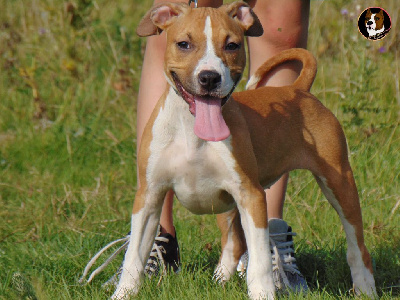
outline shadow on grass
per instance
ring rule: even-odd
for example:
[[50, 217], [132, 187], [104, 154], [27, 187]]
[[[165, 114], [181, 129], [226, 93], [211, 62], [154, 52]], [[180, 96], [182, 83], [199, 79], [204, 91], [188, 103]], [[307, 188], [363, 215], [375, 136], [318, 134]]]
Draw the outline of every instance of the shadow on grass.
[[[307, 282], [311, 291], [323, 290], [330, 294], [340, 296], [352, 296], [352, 282], [350, 270], [346, 258], [346, 242], [343, 240], [336, 243], [335, 247], [318, 247], [299, 242], [299, 248], [296, 252], [297, 263], [300, 270]], [[399, 264], [400, 260], [400, 238], [385, 246], [378, 246], [371, 251], [374, 267], [374, 275], [378, 294], [393, 297], [400, 296], [400, 268]], [[184, 264], [184, 271], [194, 275], [200, 271], [212, 276], [215, 267], [219, 260], [220, 250], [220, 246], [214, 246], [209, 249], [203, 249], [203, 251], [192, 253], [191, 262]]]
[[[317, 249], [307, 245], [297, 252], [297, 260], [299, 268], [306, 279], [311, 289], [324, 289], [333, 294], [339, 294], [345, 291], [350, 291], [352, 287], [351, 273], [346, 260], [346, 243], [343, 241], [333, 248], [327, 249]], [[378, 246], [371, 251], [374, 268], [374, 275], [378, 294], [381, 295], [384, 293], [393, 296], [400, 296], [400, 269], [399, 264], [400, 258], [400, 254], [398, 250], [400, 246], [400, 239], [391, 244], [386, 246]]]

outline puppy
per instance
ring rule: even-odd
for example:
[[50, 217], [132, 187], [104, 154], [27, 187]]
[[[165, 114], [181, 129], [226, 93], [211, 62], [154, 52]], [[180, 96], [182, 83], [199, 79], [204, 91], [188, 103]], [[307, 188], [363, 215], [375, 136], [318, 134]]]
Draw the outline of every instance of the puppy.
[[383, 10], [380, 9], [377, 13], [372, 13], [371, 9], [368, 9], [365, 18], [365, 26], [368, 33], [369, 37], [373, 37], [385, 31], [384, 20], [385, 16], [384, 15]]

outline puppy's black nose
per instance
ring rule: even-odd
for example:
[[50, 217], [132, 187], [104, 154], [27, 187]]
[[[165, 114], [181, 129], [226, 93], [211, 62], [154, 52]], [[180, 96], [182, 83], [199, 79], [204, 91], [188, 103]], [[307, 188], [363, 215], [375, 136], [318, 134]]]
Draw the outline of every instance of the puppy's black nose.
[[372, 21], [368, 21], [367, 24], [368, 25], [372, 25], [373, 22]]
[[218, 86], [221, 82], [221, 75], [218, 73], [214, 71], [201, 71], [198, 76], [198, 79], [200, 86], [208, 91], [211, 91], [217, 88]]

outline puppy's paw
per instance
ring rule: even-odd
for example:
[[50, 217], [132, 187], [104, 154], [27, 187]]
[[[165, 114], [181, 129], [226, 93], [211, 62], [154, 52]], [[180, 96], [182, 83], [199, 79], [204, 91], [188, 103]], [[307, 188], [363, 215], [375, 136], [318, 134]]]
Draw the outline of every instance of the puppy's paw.
[[213, 280], [222, 285], [224, 285], [229, 279], [231, 274], [229, 273], [225, 267], [220, 264], [218, 264], [213, 274]]
[[247, 280], [248, 286], [248, 294], [251, 299], [256, 300], [271, 300], [275, 299], [275, 287], [271, 279], [269, 278], [264, 278], [264, 280], [257, 279], [251, 280], [248, 276]]
[[113, 300], [126, 300], [130, 298], [128, 297], [135, 296], [138, 292], [138, 286], [133, 284], [122, 284], [124, 285], [119, 285], [114, 293], [111, 298]]
[[269, 292], [264, 290], [260, 290], [258, 291], [249, 291], [249, 293], [248, 294], [250, 299], [255, 300], [274, 300], [275, 298], [275, 293], [276, 292], [272, 291]]

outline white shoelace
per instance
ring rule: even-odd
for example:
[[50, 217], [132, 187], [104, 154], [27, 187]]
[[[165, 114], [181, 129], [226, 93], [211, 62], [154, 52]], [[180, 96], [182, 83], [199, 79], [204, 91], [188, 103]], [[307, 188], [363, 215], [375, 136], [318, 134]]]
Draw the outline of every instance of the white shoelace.
[[[297, 274], [301, 276], [301, 274], [297, 267], [295, 263], [296, 259], [293, 257], [294, 249], [292, 248], [293, 244], [293, 241], [289, 241], [281, 242], [276, 240], [277, 237], [286, 237], [289, 235], [296, 236], [296, 233], [292, 232], [283, 232], [285, 233], [270, 234], [270, 242], [272, 257], [273, 271], [277, 271], [282, 278], [284, 284], [290, 287], [289, 281], [285, 272], [289, 272], [293, 274]], [[248, 255], [247, 251], [241, 258], [238, 265], [237, 270], [239, 272], [239, 276], [244, 277], [248, 262]]]
[[[127, 235], [126, 237], [119, 239], [109, 243], [93, 256], [91, 260], [88, 263], [85, 268], [82, 276], [79, 280], [79, 283], [84, 284], [90, 283], [96, 275], [97, 275], [103, 271], [120, 252], [128, 247], [130, 235]], [[92, 272], [87, 280], [85, 278], [91, 268], [95, 263], [100, 256], [108, 249], [114, 245], [123, 241], [123, 245], [121, 246], [110, 255], [105, 261], [105, 262]]]
[[[149, 264], [153, 264], [157, 266], [159, 261], [162, 268], [162, 275], [164, 275], [167, 273], [167, 269], [165, 263], [164, 264], [163, 252], [165, 255], [166, 251], [163, 246], [159, 246], [155, 242], [152, 249], [150, 253], [150, 256], [147, 262], [145, 269], [145, 271], [153, 273], [157, 271], [157, 270], [152, 267], [149, 266]], [[167, 243], [169, 242], [169, 239], [161, 236], [157, 236], [154, 241], [157, 241]]]
[[[294, 236], [297, 234], [293, 232], [285, 232], [287, 233], [270, 234], [270, 241], [272, 256], [273, 271], [277, 270], [282, 278], [284, 283], [287, 287], [291, 287], [288, 279], [285, 273], [285, 271], [295, 274], [301, 275], [295, 263], [296, 259], [290, 254], [294, 253], [293, 245], [293, 241], [280, 242], [273, 239], [273, 238], [290, 235]], [[79, 283], [84, 284], [90, 283], [94, 278], [97, 275], [103, 271], [121, 251], [128, 247], [129, 244], [130, 234], [125, 237], [114, 241], [108, 244], [95, 254], [85, 267], [82, 277], [79, 279]], [[144, 270], [153, 273], [157, 270], [148, 265], [152, 264], [156, 266], [160, 263], [162, 270], [162, 276], [166, 274], [167, 270], [163, 256], [166, 252], [163, 246], [160, 246], [154, 243], [150, 255], [149, 259]], [[102, 254], [111, 247], [121, 242], [124, 243], [108, 257], [102, 265], [101, 265], [92, 272], [87, 280], [85, 279], [91, 268]], [[157, 236], [154, 241], [165, 242], [169, 242], [168, 238]], [[244, 276], [244, 272], [247, 267], [247, 261], [245, 266], [242, 261], [243, 266], [241, 272]]]
[[293, 289], [286, 275], [285, 271], [294, 274], [302, 275], [301, 274], [297, 267], [295, 263], [296, 259], [292, 255], [294, 252], [293, 245], [293, 241], [281, 242], [273, 239], [273, 237], [279, 237], [291, 235], [294, 236], [297, 234], [292, 232], [286, 232], [288, 233], [270, 234], [270, 242], [271, 246], [272, 256], [273, 271], [278, 270], [279, 274], [283, 281], [284, 285], [288, 288]]
[[[104, 247], [93, 256], [86, 266], [84, 270], [83, 274], [79, 280], [79, 283], [84, 284], [88, 284], [112, 262], [117, 255], [127, 248], [129, 244], [130, 234], [125, 237], [111, 242]], [[145, 270], [149, 271], [153, 273], [157, 270], [147, 265], [150, 264], [158, 265], [157, 258], [160, 263], [162, 268], [162, 275], [166, 275], [167, 269], [163, 257], [163, 252], [165, 255], [166, 251], [163, 246], [159, 246], [154, 242], [150, 255], [150, 257], [146, 265]], [[97, 268], [92, 272], [86, 281], [86, 277], [92, 267], [96, 262], [101, 255], [111, 247], [122, 242], [123, 242], [122, 246], [121, 246], [116, 250]], [[156, 236], [155, 241], [168, 243], [170, 239], [160, 236]]]
[[[301, 274], [297, 267], [295, 257], [291, 254], [294, 254], [293, 241], [280, 242], [273, 238], [282, 236], [286, 236], [290, 235], [292, 236], [296, 236], [296, 233], [290, 232], [285, 233], [273, 234], [270, 235], [270, 243], [272, 247], [273, 255], [273, 260], [279, 260], [282, 265], [284, 270], [292, 273]], [[283, 258], [283, 265], [282, 262], [282, 256]]]

